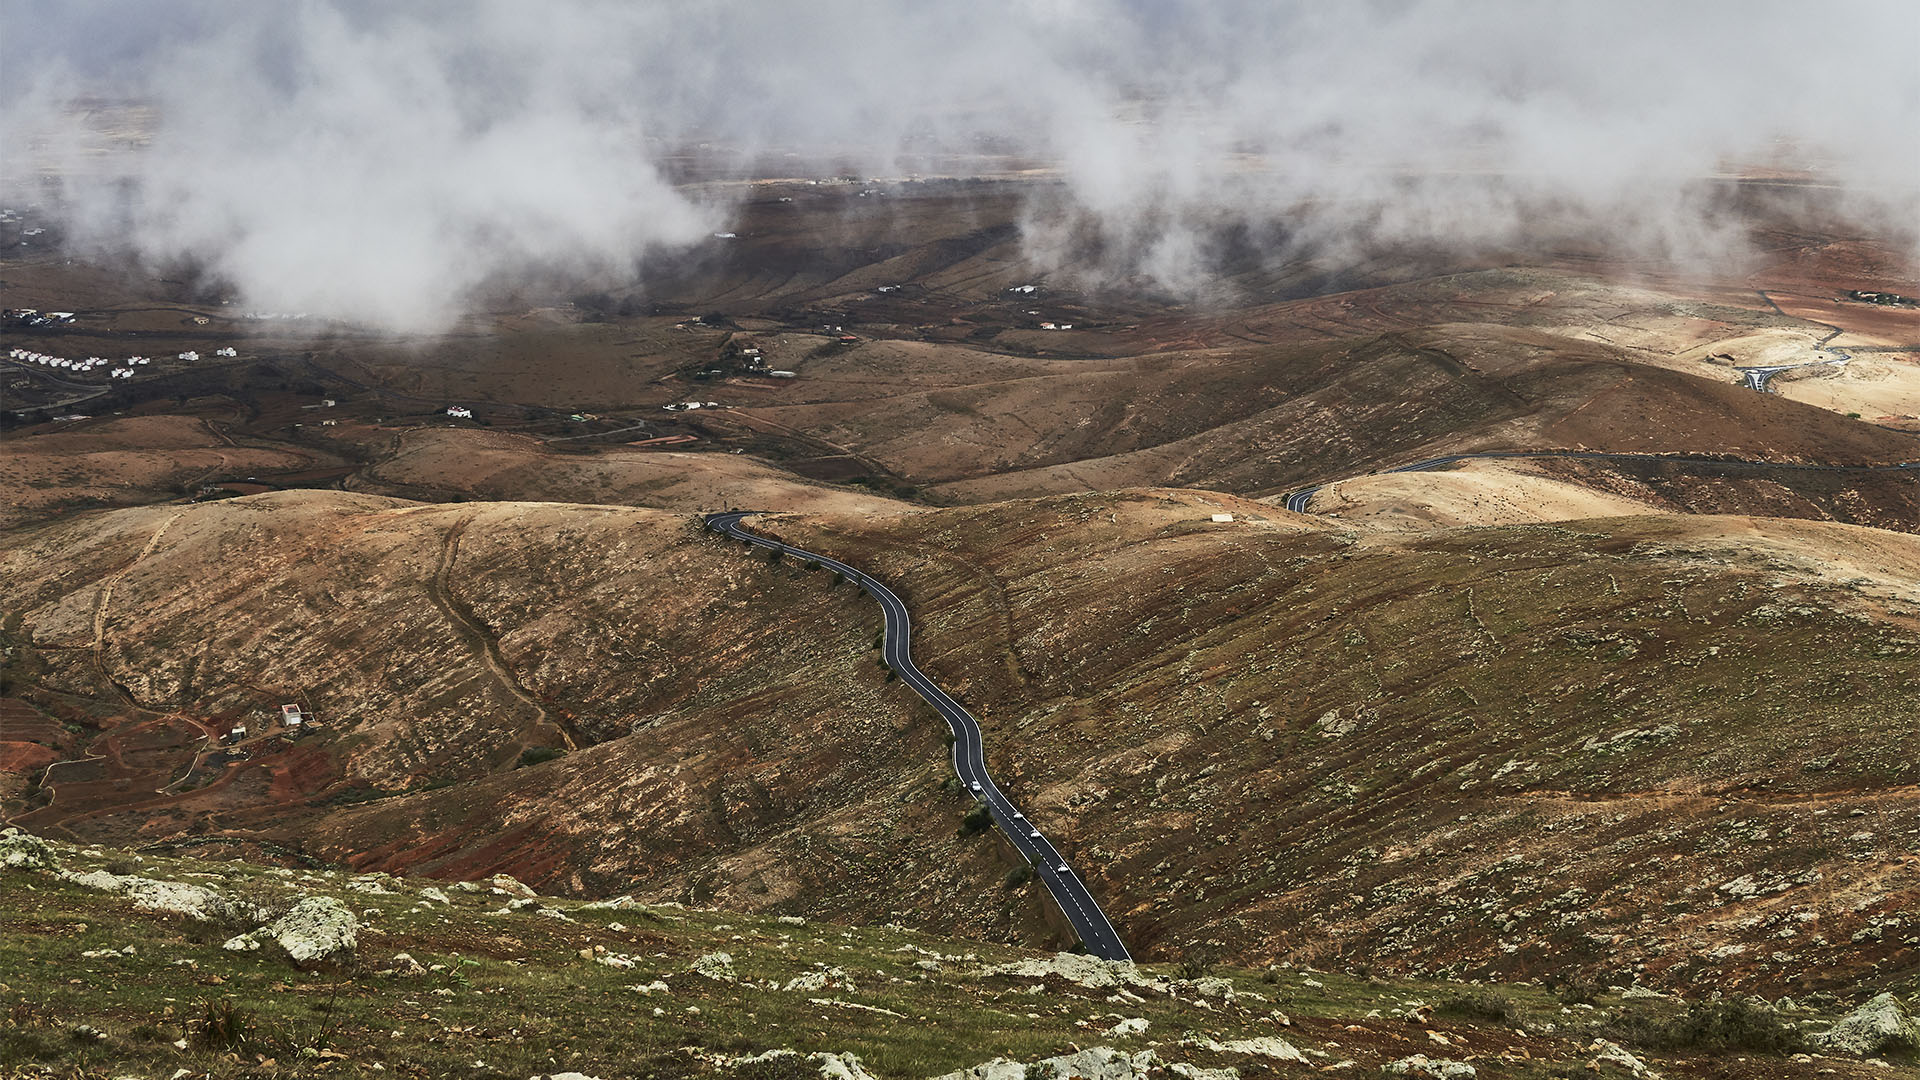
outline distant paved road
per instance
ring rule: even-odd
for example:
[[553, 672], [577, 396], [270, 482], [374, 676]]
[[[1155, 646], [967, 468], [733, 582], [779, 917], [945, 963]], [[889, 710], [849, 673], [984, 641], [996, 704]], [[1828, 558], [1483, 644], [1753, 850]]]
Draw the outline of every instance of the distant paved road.
[[812, 561], [851, 579], [879, 602], [884, 615], [883, 657], [890, 668], [944, 718], [954, 738], [952, 757], [957, 776], [973, 795], [987, 806], [997, 826], [1033, 867], [1090, 954], [1109, 960], [1131, 960], [1128, 950], [1086, 886], [1053, 845], [999, 789], [986, 768], [981, 730], [975, 718], [916, 668], [910, 655], [911, 621], [906, 605], [882, 583], [850, 565], [747, 531], [740, 522], [753, 511], [733, 511], [706, 516], [706, 527], [727, 536]]
[[[1430, 471], [1463, 461], [1494, 459], [1561, 459], [1687, 462], [1741, 468], [1829, 472], [1910, 472], [1920, 477], [1920, 462], [1882, 465], [1831, 465], [1724, 458], [1705, 455], [1541, 450], [1537, 451], [1492, 451], [1442, 456], [1380, 470], [1366, 475]], [[1338, 480], [1289, 493], [1283, 497], [1283, 507], [1292, 512], [1307, 513], [1313, 496], [1324, 488], [1343, 481]]]

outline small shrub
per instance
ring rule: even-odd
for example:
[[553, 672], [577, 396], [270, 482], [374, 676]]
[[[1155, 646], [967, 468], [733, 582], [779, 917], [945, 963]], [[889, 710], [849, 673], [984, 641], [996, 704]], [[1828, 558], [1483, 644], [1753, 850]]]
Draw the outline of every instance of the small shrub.
[[109, 860], [104, 867], [108, 872], [120, 876], [130, 876], [139, 874], [141, 866], [130, 857], [120, 857]]
[[1516, 1022], [1517, 1010], [1513, 1001], [1505, 996], [1486, 990], [1477, 990], [1449, 998], [1437, 1005], [1435, 1011], [1443, 1015], [1470, 1020], [1508, 1024]]
[[1779, 1016], [1772, 1006], [1757, 998], [1692, 1002], [1684, 1014], [1664, 1020], [1644, 1011], [1629, 1011], [1609, 1021], [1604, 1032], [1620, 1041], [1663, 1050], [1716, 1053], [1745, 1052], [1784, 1055], [1803, 1050], [1805, 1041], [1793, 1025]]
[[1601, 990], [1600, 986], [1592, 977], [1584, 975], [1576, 975], [1560, 988], [1557, 995], [1559, 1001], [1566, 1005], [1594, 1004]]
[[1011, 890], [1024, 886], [1034, 878], [1034, 873], [1031, 867], [1023, 865], [1010, 870], [1003, 880], [1004, 888]]
[[62, 1047], [42, 1033], [10, 1026], [0, 1031], [0, 1065], [21, 1065], [55, 1059], [63, 1053]]
[[1219, 959], [1211, 948], [1204, 946], [1191, 946], [1183, 952], [1178, 967], [1180, 978], [1191, 980], [1206, 976], [1213, 971]]
[[562, 748], [538, 746], [525, 748], [519, 756], [517, 767], [522, 768], [540, 764], [557, 759], [566, 753]]
[[203, 1050], [245, 1052], [257, 1040], [257, 1024], [252, 1012], [236, 1008], [232, 999], [223, 999], [218, 1002], [205, 1001], [203, 1015], [189, 1024], [188, 1042]]
[[994, 824], [991, 813], [983, 803], [972, 808], [964, 817], [958, 833], [963, 837], [975, 835], [988, 831]]

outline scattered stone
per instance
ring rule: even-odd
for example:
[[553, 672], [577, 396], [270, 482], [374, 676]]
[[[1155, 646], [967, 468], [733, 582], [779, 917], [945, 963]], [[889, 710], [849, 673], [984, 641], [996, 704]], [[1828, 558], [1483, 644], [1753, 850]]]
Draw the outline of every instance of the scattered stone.
[[1215, 1069], [1196, 1066], [1186, 1063], [1173, 1063], [1167, 1066], [1168, 1070], [1188, 1080], [1239, 1080], [1239, 1071], [1231, 1067]]
[[495, 892], [506, 895], [523, 898], [532, 898], [538, 895], [535, 890], [507, 874], [497, 874], [489, 879], [489, 884]]
[[817, 992], [836, 985], [845, 990], [852, 990], [853, 986], [843, 969], [835, 967], [825, 970], [804, 973], [790, 980], [784, 985], [783, 989], [792, 992]]
[[1148, 1029], [1150, 1025], [1148, 1020], [1144, 1018], [1123, 1018], [1112, 1027], [1106, 1030], [1106, 1034], [1118, 1037], [1144, 1034]]
[[733, 972], [731, 954], [724, 952], [713, 952], [698, 957], [691, 966], [691, 971], [710, 979], [723, 982], [736, 982]]
[[256, 936], [257, 932], [238, 935], [223, 943], [222, 948], [227, 951], [257, 951], [260, 947], [260, 942]]
[[1645, 1063], [1617, 1044], [1605, 1039], [1597, 1039], [1587, 1048], [1596, 1055], [1589, 1064], [1590, 1071], [1598, 1071], [1601, 1065], [1612, 1065], [1626, 1070], [1636, 1077], [1645, 1077], [1649, 1080], [1660, 1080], [1660, 1075], [1647, 1067]]
[[442, 890], [436, 887], [430, 886], [420, 889], [420, 896], [426, 900], [450, 906], [452, 902], [449, 896]]
[[8, 869], [31, 870], [49, 870], [58, 868], [53, 846], [38, 837], [10, 827], [0, 832], [0, 865]]
[[379, 973], [383, 976], [405, 978], [418, 978], [427, 975], [427, 969], [408, 953], [402, 952], [395, 955]]
[[1640, 986], [1633, 986], [1625, 989], [1622, 993], [1623, 1000], [1650, 999], [1666, 999], [1669, 995], [1660, 991]]
[[1154, 981], [1143, 976], [1130, 961], [1109, 961], [1083, 954], [1061, 953], [1049, 959], [1031, 959], [984, 967], [979, 971], [982, 976], [1007, 975], [1035, 978], [1057, 976], [1087, 988], [1111, 988], [1129, 985], [1154, 986]]
[[105, 871], [94, 871], [89, 873], [63, 875], [66, 880], [81, 886], [107, 892], [127, 895], [137, 908], [179, 914], [200, 921], [237, 918], [249, 919], [258, 914], [249, 907], [234, 904], [203, 886], [145, 878], [131, 875], [118, 875]]
[[1221, 1042], [1210, 1039], [1189, 1041], [1183, 1045], [1197, 1046], [1215, 1052], [1263, 1056], [1294, 1063], [1309, 1064], [1308, 1060], [1300, 1050], [1285, 1040], [1268, 1036], [1250, 1039]]
[[1881, 993], [1862, 1006], [1838, 1021], [1827, 1031], [1813, 1037], [1814, 1043], [1823, 1049], [1864, 1056], [1891, 1050], [1920, 1050], [1920, 1024], [1907, 1014], [1892, 993]]
[[1196, 994], [1203, 998], [1218, 997], [1230, 1003], [1236, 998], [1236, 991], [1231, 981], [1225, 978], [1216, 976], [1205, 976], [1188, 983]]
[[1026, 1065], [1003, 1058], [997, 1058], [973, 1067], [943, 1075], [934, 1080], [1050, 1080], [1069, 1077], [1078, 1080], [1144, 1080], [1162, 1063], [1151, 1049], [1131, 1054], [1108, 1047], [1094, 1047], [1071, 1054], [1041, 1060]]
[[1478, 1071], [1471, 1064], [1445, 1059], [1430, 1059], [1420, 1053], [1382, 1065], [1382, 1072], [1387, 1075], [1440, 1080], [1474, 1080]]
[[[816, 1065], [821, 1076], [827, 1080], [876, 1080], [864, 1068], [856, 1055], [816, 1052], [804, 1055], [805, 1060]], [[802, 1057], [796, 1050], [776, 1049], [757, 1055], [735, 1059], [731, 1064], [736, 1067], [746, 1064], [765, 1062], [778, 1059]]]

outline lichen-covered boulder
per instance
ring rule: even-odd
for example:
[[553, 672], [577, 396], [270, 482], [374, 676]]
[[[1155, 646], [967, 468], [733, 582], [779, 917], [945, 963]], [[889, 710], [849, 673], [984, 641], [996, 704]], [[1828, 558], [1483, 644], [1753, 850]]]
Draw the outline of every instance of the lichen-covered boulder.
[[105, 871], [95, 871], [83, 874], [63, 875], [71, 882], [85, 887], [128, 896], [139, 909], [179, 914], [201, 922], [247, 918], [251, 913], [210, 889], [194, 884], [153, 879], [132, 875], [118, 875]]
[[292, 909], [265, 928], [276, 943], [298, 964], [304, 965], [339, 960], [351, 955], [357, 947], [358, 922], [352, 911], [337, 899], [321, 896], [309, 896], [299, 901]]
[[37, 836], [10, 827], [0, 832], [0, 867], [23, 870], [49, 870], [57, 867], [54, 850], [51, 845]]
[[1828, 1031], [1815, 1036], [1813, 1041], [1822, 1049], [1864, 1056], [1894, 1050], [1920, 1050], [1920, 1023], [1908, 1016], [1897, 998], [1890, 993], [1881, 993], [1858, 1009], [1839, 1020]]

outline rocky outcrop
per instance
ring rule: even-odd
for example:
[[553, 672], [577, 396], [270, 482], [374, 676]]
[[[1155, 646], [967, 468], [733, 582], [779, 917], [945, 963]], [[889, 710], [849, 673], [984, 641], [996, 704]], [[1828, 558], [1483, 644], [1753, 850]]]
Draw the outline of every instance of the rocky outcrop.
[[45, 841], [35, 836], [10, 827], [0, 832], [0, 867], [23, 870], [46, 870], [56, 868], [57, 864], [52, 847]]
[[1210, 1039], [1191, 1044], [1216, 1052], [1269, 1057], [1278, 1060], [1302, 1064], [1310, 1064], [1301, 1051], [1283, 1039], [1264, 1036], [1258, 1038], [1221, 1042]]
[[67, 881], [86, 887], [128, 896], [137, 908], [182, 915], [197, 921], [249, 920], [258, 914], [251, 906], [234, 902], [203, 886], [146, 878], [134, 875], [119, 875], [103, 870], [65, 876]]
[[1074, 1078], [1078, 1080], [1143, 1080], [1156, 1072], [1162, 1063], [1152, 1050], [1129, 1053], [1108, 1047], [1093, 1047], [1071, 1054], [1044, 1059], [1027, 1064], [999, 1058], [965, 1069], [942, 1075], [934, 1080], [1052, 1080], [1056, 1078]]
[[[822, 1052], [815, 1052], [804, 1055], [804, 1060], [817, 1066], [818, 1073], [827, 1080], [876, 1080], [864, 1068], [859, 1058], [853, 1054], [837, 1054]], [[774, 1049], [759, 1055], [735, 1059], [734, 1067], [787, 1058], [803, 1058], [798, 1052], [785, 1049]]]
[[303, 966], [338, 962], [352, 955], [357, 947], [358, 922], [352, 911], [333, 897], [309, 896], [299, 901], [292, 909], [268, 925], [228, 940], [222, 947], [230, 951], [253, 951], [269, 940], [277, 945], [297, 964]]
[[1899, 1050], [1909, 1051], [1920, 1050], [1920, 1023], [1906, 1013], [1899, 1000], [1890, 993], [1882, 993], [1835, 1023], [1831, 1029], [1814, 1037], [1815, 1044], [1826, 1050], [1850, 1054], [1867, 1055]]
[[1056, 976], [1081, 986], [1092, 989], [1155, 985], [1154, 981], [1142, 975], [1132, 962], [1110, 961], [1083, 954], [1060, 953], [1051, 958], [1023, 960], [1004, 964], [984, 966], [979, 973], [984, 976], [1007, 975], [1034, 978]]

